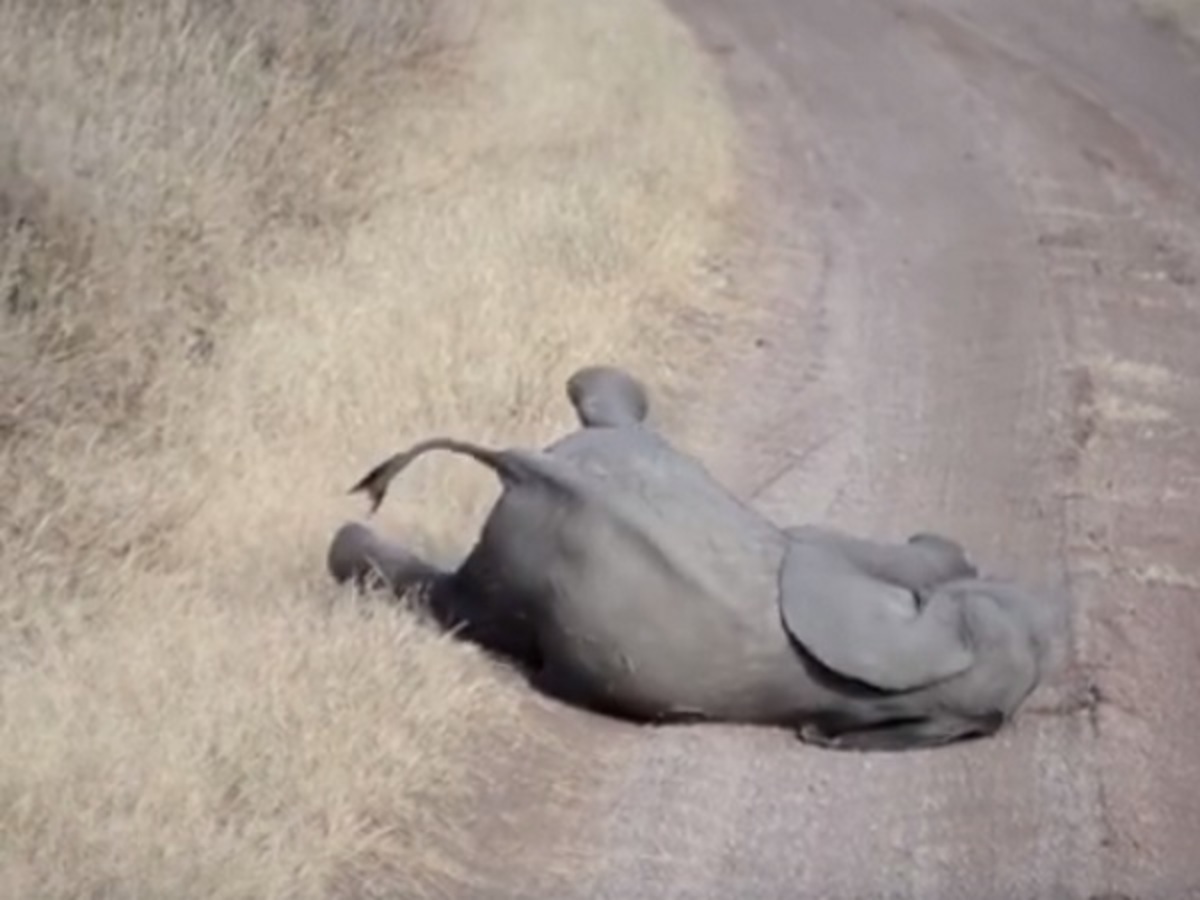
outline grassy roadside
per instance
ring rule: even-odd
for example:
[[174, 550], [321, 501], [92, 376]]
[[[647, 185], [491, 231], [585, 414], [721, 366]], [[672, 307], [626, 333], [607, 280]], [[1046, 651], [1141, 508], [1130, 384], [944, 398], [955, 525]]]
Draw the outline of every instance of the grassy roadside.
[[[680, 27], [651, 0], [579, 5], [533, 0], [506, 3], [252, 0], [239, 5], [167, 0], [151, 9], [129, 0], [78, 7], [27, 0], [0, 0], [0, 507], [0, 888], [4, 896], [332, 897], [417, 892], [462, 877], [473, 848], [459, 821], [487, 780], [476, 759], [540, 740], [520, 731], [518, 697], [470, 651], [434, 636], [402, 614], [359, 606], [324, 583], [323, 546], [340, 519], [363, 512], [342, 491], [383, 453], [432, 430], [536, 444], [569, 422], [561, 382], [579, 364], [605, 359], [635, 366], [656, 385], [679, 382], [699, 351], [673, 328], [680, 315], [715, 302], [708, 271], [734, 194], [729, 126], [718, 94]], [[461, 552], [496, 488], [471, 467], [451, 462], [414, 469], [380, 518], [429, 553]]]

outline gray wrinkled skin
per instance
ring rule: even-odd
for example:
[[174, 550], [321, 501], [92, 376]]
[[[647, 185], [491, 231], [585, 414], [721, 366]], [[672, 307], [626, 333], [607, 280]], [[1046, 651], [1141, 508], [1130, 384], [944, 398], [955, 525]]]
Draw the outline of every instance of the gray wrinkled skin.
[[600, 711], [642, 721], [712, 720], [788, 726], [810, 743], [850, 749], [898, 749], [934, 745], [995, 732], [1016, 710], [1041, 679], [1051, 623], [1036, 599], [1010, 583], [981, 578], [958, 543], [923, 532], [900, 544], [877, 543], [816, 526], [778, 527], [726, 491], [696, 459], [680, 452], [645, 424], [648, 406], [644, 387], [621, 369], [591, 366], [573, 375], [566, 388], [582, 427], [543, 450], [493, 450], [443, 438], [423, 442], [375, 467], [353, 490], [366, 492], [377, 509], [391, 479], [421, 455], [437, 448], [471, 456], [497, 473], [504, 489], [469, 556], [455, 572], [442, 572], [358, 523], [342, 526], [329, 549], [328, 566], [337, 581], [380, 579], [399, 594], [419, 593], [437, 622], [524, 669], [538, 687], [559, 698]]

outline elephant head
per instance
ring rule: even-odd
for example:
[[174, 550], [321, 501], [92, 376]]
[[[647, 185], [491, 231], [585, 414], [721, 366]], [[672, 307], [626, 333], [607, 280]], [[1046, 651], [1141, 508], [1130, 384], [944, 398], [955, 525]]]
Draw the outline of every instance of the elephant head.
[[828, 672], [867, 691], [875, 699], [865, 704], [853, 701], [811, 719], [800, 732], [806, 740], [825, 746], [859, 749], [897, 749], [938, 744], [992, 733], [1011, 717], [1048, 672], [1067, 622], [1061, 598], [1036, 594], [1006, 580], [980, 577], [959, 544], [936, 534], [919, 533], [902, 544], [881, 544], [819, 528], [788, 529], [792, 537], [780, 575], [780, 622], [798, 647]]

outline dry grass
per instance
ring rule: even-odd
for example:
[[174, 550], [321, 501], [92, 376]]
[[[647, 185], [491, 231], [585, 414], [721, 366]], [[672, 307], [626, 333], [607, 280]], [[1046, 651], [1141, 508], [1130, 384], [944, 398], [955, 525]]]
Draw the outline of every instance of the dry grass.
[[[518, 755], [541, 738], [519, 734], [518, 694], [471, 653], [389, 609], [361, 605], [325, 584], [324, 543], [343, 517], [363, 512], [342, 493], [379, 456], [429, 431], [539, 444], [569, 422], [560, 383], [575, 365], [605, 359], [634, 365], [658, 384], [678, 383], [692, 347], [671, 332], [676, 315], [712, 301], [708, 270], [733, 193], [728, 125], [711, 80], [678, 26], [650, 0], [578, 4], [533, 0], [480, 4], [393, 0], [107, 3], [0, 0], [0, 718], [0, 895], [15, 897], [318, 897], [416, 893], [459, 875], [474, 849], [455, 814], [479, 798], [489, 773], [476, 764], [483, 734]], [[496, 488], [464, 462], [426, 463], [397, 485], [384, 522], [439, 556], [461, 552]]]

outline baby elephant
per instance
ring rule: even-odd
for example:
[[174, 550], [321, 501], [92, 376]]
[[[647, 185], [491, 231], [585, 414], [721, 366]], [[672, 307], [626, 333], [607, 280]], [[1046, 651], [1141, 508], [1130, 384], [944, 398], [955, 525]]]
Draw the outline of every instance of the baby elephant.
[[901, 544], [876, 543], [812, 525], [783, 530], [728, 493], [696, 459], [675, 449], [645, 424], [648, 406], [643, 386], [619, 368], [591, 367], [573, 375], [567, 390], [582, 427], [545, 449], [492, 449], [446, 438], [427, 440], [383, 462], [356, 485], [378, 508], [393, 477], [426, 452], [439, 449], [470, 456], [496, 473], [503, 489], [470, 553], [455, 571], [441, 571], [358, 523], [342, 526], [329, 549], [329, 569], [337, 580], [372, 580], [419, 599], [439, 624], [524, 669], [541, 689], [572, 703], [638, 721], [710, 720], [787, 726], [809, 743], [845, 749], [898, 749], [931, 746], [992, 733], [1013, 715], [1042, 677], [1049, 644], [1062, 620], [1056, 609], [1013, 584], [980, 577], [960, 546], [938, 535], [918, 534]]

